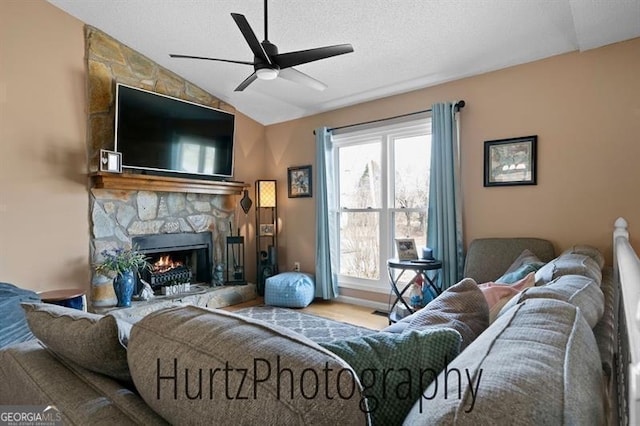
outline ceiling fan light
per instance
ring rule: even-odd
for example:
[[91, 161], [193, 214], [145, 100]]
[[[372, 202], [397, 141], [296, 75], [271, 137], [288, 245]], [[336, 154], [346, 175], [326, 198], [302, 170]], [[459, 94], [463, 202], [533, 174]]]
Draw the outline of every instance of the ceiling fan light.
[[258, 79], [265, 80], [272, 80], [277, 78], [279, 73], [279, 69], [267, 68], [261, 68], [256, 71], [256, 75]]

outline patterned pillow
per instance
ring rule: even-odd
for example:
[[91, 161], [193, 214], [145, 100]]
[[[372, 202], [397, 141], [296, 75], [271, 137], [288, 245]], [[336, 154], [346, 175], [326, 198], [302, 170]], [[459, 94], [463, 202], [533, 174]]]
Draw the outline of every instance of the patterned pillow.
[[122, 381], [131, 381], [127, 358], [126, 346], [131, 328], [131, 324], [120, 321], [110, 315], [103, 316], [47, 303], [21, 303], [26, 313], [27, 321], [34, 335], [52, 351], [61, 356], [89, 370], [106, 375]]
[[489, 309], [486, 300], [475, 281], [470, 278], [466, 278], [449, 288], [419, 311], [412, 315], [409, 324], [404, 331], [421, 330], [446, 327], [454, 329], [459, 332], [462, 337], [461, 350], [465, 348], [489, 326]]
[[534, 286], [535, 282], [535, 276], [533, 272], [531, 272], [524, 278], [513, 284], [500, 284], [491, 282], [478, 285], [485, 297], [489, 307], [489, 322], [492, 323], [498, 317], [501, 310], [509, 301], [523, 290], [530, 287]]
[[355, 371], [361, 382], [373, 425], [401, 425], [410, 409], [419, 398], [422, 392], [448, 363], [458, 355], [461, 341], [461, 335], [453, 329], [441, 328], [420, 331], [414, 330], [403, 334], [381, 333], [348, 340], [321, 345], [348, 363]]

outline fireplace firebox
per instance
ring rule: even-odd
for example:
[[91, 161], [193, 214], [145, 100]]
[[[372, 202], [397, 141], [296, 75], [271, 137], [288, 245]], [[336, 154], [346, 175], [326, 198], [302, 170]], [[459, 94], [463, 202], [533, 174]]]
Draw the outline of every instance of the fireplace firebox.
[[[212, 277], [212, 266], [213, 244], [211, 231], [201, 233], [159, 234], [137, 236], [132, 239], [133, 246], [139, 251], [147, 255], [152, 268], [148, 270], [142, 271], [140, 278], [150, 284], [155, 293], [160, 294], [163, 287], [184, 284], [198, 284], [211, 285]], [[142, 283], [138, 279], [137, 294], [142, 289]]]

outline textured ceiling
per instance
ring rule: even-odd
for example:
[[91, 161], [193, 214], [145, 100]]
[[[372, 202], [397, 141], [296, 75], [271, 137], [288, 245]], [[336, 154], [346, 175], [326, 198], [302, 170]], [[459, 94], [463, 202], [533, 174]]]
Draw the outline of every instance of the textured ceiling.
[[321, 92], [279, 78], [271, 81], [256, 81], [243, 92], [234, 92], [234, 88], [254, 71], [251, 65], [169, 58], [169, 53], [252, 61], [253, 55], [230, 15], [233, 11], [245, 15], [260, 42], [264, 37], [263, 0], [48, 0], [53, 4], [86, 23], [96, 27], [237, 108], [241, 112], [263, 124], [272, 124], [486, 72], [576, 50], [581, 51], [640, 36], [640, 0], [269, 0], [269, 40], [278, 46], [280, 53], [342, 43], [351, 43], [355, 49], [352, 53], [298, 66], [299, 70], [327, 84], [328, 88]]

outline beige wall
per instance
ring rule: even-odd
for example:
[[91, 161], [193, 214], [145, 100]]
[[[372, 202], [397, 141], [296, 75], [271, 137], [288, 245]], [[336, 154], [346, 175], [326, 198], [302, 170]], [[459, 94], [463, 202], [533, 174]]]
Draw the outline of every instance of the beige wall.
[[[246, 216], [239, 206], [237, 212], [239, 219], [239, 226], [241, 230], [241, 234], [245, 236], [245, 262], [247, 279], [251, 282], [256, 282], [255, 221], [255, 191], [254, 184], [257, 179], [264, 179], [267, 173], [264, 159], [265, 135], [265, 127], [259, 123], [236, 111], [236, 137], [235, 142], [234, 173], [235, 179], [250, 184], [249, 195], [253, 202], [252, 207]], [[241, 197], [237, 197], [238, 207]]]
[[27, 288], [38, 290], [72, 287], [89, 288], [88, 255], [88, 208], [86, 164], [85, 68], [84, 59], [83, 23], [44, 2], [1, 1], [0, 7], [0, 280]]
[[[37, 291], [73, 287], [89, 288], [89, 204], [87, 170], [86, 122], [87, 118], [83, 23], [42, 0], [28, 1], [0, 1], [0, 278], [0, 282], [8, 282]], [[236, 117], [236, 150], [235, 179], [251, 183], [264, 175], [264, 126], [237, 112]], [[255, 280], [255, 255], [251, 239], [247, 244], [248, 279]], [[254, 216], [252, 211], [245, 222], [251, 224]]]
[[[282, 187], [286, 189], [286, 168], [292, 165], [315, 164], [313, 129], [320, 126], [333, 127], [421, 110], [436, 102], [464, 99], [468, 105], [462, 110], [461, 143], [465, 241], [490, 236], [532, 236], [550, 239], [559, 251], [575, 243], [591, 244], [601, 249], [611, 262], [611, 234], [613, 223], [618, 216], [626, 217], [635, 233], [640, 236], [640, 200], [637, 196], [640, 170], [640, 38], [581, 53], [572, 53], [367, 103], [267, 127], [266, 132], [269, 168]], [[538, 186], [483, 188], [483, 141], [538, 134]], [[314, 208], [312, 199], [289, 199], [281, 192], [279, 212], [284, 223], [280, 246], [286, 251], [280, 259], [287, 265], [301, 260], [303, 270], [314, 271]]]

